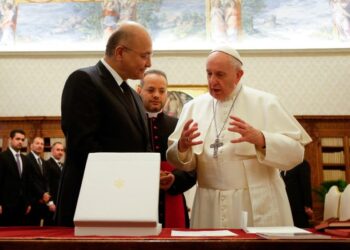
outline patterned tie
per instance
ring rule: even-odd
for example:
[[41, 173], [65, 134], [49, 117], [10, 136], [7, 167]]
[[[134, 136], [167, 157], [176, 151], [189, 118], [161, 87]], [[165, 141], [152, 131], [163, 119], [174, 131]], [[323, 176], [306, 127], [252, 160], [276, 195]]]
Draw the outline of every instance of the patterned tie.
[[21, 164], [20, 155], [19, 153], [16, 153], [16, 162], [18, 169], [20, 177], [22, 174], [22, 168]]

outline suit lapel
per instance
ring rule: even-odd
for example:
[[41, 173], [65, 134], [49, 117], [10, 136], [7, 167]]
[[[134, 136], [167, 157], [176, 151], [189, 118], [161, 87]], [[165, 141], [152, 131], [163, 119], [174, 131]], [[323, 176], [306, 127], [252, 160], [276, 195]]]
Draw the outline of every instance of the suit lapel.
[[136, 103], [136, 106], [138, 114], [141, 119], [141, 124], [142, 128], [140, 129], [143, 129], [143, 133], [148, 133], [148, 126], [146, 112], [144, 108], [143, 103], [141, 100], [140, 96], [136, 93], [137, 92], [133, 90], [131, 91], [134, 99]]
[[[13, 171], [20, 179], [21, 177], [21, 176], [19, 172], [15, 157], [13, 155], [10, 149], [7, 149], [8, 158], [10, 162], [11, 166], [10, 168], [12, 172]], [[22, 168], [23, 168], [23, 162], [24, 162], [22, 158]], [[22, 173], [23, 173], [23, 169], [22, 169]]]
[[[118, 101], [124, 106], [127, 111], [129, 109], [128, 104], [121, 89], [118, 85], [118, 84], [113, 77], [106, 67], [105, 67], [101, 61], [99, 61], [96, 66], [98, 71], [99, 75], [103, 80], [102, 84], [106, 86], [112, 92], [114, 96], [116, 96]], [[98, 80], [97, 78], [97, 82], [99, 82]]]
[[44, 166], [41, 167], [43, 167], [43, 171], [42, 173], [39, 165], [34, 155], [32, 155], [34, 154], [30, 152], [29, 155], [31, 161], [32, 161], [34, 168], [35, 172], [39, 175], [37, 176], [43, 177], [44, 175]]
[[[106, 67], [105, 67], [101, 61], [99, 61], [96, 66], [100, 75], [100, 77], [105, 81], [101, 84], [103, 84], [108, 87], [108, 88], [121, 104], [124, 106], [125, 110], [133, 121], [141, 131], [142, 132], [147, 131], [146, 123], [145, 118], [145, 114], [144, 110], [140, 108], [143, 105], [137, 93], [132, 89], [131, 90], [134, 100], [136, 103], [136, 107], [139, 113], [140, 114], [129, 112], [130, 108], [128, 103], [126, 99], [125, 98], [124, 94], [118, 84], [113, 77]], [[142, 121], [140, 124], [139, 114], [141, 118], [142, 116]]]
[[28, 158], [25, 158], [28, 156], [21, 154], [20, 155], [22, 162], [22, 177], [23, 175], [23, 174], [29, 170], [28, 167], [28, 163], [27, 165], [28, 161]]

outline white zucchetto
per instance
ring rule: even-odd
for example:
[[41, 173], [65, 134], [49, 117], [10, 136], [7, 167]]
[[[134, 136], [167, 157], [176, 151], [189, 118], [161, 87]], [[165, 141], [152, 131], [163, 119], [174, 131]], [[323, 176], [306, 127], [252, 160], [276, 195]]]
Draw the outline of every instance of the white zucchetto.
[[209, 54], [213, 53], [214, 52], [222, 52], [227, 54], [233, 57], [237, 60], [243, 65], [243, 63], [240, 55], [237, 50], [236, 50], [230, 46], [226, 45], [221, 45], [219, 46], [214, 48]]

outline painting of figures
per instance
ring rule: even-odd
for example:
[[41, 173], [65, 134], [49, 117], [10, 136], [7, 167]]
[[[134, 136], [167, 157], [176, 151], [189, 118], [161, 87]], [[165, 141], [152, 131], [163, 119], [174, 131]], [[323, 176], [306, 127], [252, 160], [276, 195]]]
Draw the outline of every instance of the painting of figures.
[[144, 25], [150, 32], [154, 43], [153, 50], [189, 50], [208, 49], [217, 44], [226, 43], [233, 45], [238, 49], [278, 49], [301, 48], [350, 48], [350, 0], [0, 0], [0, 51], [25, 50], [103, 50], [106, 42], [111, 33], [115, 31], [119, 23], [128, 20], [136, 21]]

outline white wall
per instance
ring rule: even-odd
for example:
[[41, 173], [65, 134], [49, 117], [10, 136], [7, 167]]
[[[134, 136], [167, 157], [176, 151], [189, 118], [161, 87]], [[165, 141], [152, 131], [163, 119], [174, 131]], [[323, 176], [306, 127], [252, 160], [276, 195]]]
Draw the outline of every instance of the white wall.
[[[293, 115], [339, 115], [350, 114], [350, 63], [350, 49], [334, 49], [332, 50], [294, 50], [272, 51], [240, 51], [244, 61], [245, 74], [242, 80], [244, 84], [279, 95], [282, 102]], [[103, 52], [21, 52], [0, 53], [0, 116], [60, 116], [60, 96], [66, 79], [71, 72], [78, 68], [93, 65], [103, 56]], [[208, 51], [201, 51], [193, 52], [179, 51], [177, 52], [155, 52], [152, 63], [154, 68], [163, 69], [168, 75], [170, 84], [206, 84], [205, 62]]]

